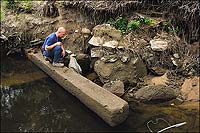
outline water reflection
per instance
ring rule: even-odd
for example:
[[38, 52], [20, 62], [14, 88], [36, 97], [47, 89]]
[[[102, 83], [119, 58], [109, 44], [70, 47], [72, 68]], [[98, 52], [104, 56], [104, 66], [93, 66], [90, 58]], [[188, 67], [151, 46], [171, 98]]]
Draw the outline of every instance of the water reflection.
[[[50, 79], [43, 79], [37, 81], [16, 86], [12, 87], [5, 86], [1, 86], [1, 113], [2, 117], [1, 130], [4, 131], [52, 131], [67, 130], [63, 127], [69, 127], [66, 125], [70, 119], [72, 114], [68, 112], [66, 107], [60, 103], [58, 98], [56, 101], [55, 97], [59, 98], [57, 97], [55, 93], [50, 90], [55, 88], [46, 89], [48, 88], [48, 82], [54, 82]], [[54, 85], [51, 86], [54, 87]]]
[[6, 114], [10, 113], [9, 112], [9, 111], [14, 103], [12, 103], [16, 100], [17, 96], [18, 96], [24, 91], [20, 89], [18, 90], [16, 90], [11, 87], [7, 86], [1, 86], [1, 102], [2, 112]]

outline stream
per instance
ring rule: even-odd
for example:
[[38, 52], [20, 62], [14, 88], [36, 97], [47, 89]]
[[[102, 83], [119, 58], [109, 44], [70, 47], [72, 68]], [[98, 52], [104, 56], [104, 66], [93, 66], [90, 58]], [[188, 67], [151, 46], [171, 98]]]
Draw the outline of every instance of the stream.
[[195, 108], [199, 102], [195, 103], [181, 104], [175, 100], [163, 103], [149, 104], [144, 104], [136, 102], [129, 102], [130, 108], [130, 112], [126, 121], [120, 125], [115, 127], [111, 127], [108, 125], [100, 118], [83, 104], [75, 97], [63, 89], [63, 88], [25, 57], [20, 55], [4, 57], [1, 58], [1, 132], [40, 132], [51, 132], [55, 131], [66, 132], [138, 132], [156, 132], [171, 125], [186, 122], [186, 124], [179, 127], [172, 128], [165, 131], [170, 132], [199, 132], [199, 108]]

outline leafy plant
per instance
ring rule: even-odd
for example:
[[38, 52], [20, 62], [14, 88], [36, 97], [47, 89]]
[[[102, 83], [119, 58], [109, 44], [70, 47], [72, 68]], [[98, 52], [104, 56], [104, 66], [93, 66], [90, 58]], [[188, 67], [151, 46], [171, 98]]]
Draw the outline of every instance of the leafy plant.
[[138, 27], [139, 29], [140, 24], [141, 24], [139, 20], [133, 20], [129, 22], [127, 27], [128, 29], [128, 31], [135, 31]]
[[149, 18], [144, 18], [141, 20], [145, 23], [143, 24], [152, 24], [153, 23], [153, 19]]
[[118, 17], [118, 18], [114, 20], [114, 19], [111, 18], [107, 23], [108, 23], [114, 26], [115, 28], [120, 30], [122, 34], [126, 34], [124, 33], [134, 31], [139, 28], [141, 24], [149, 24], [153, 23], [154, 20], [150, 18], [135, 19], [130, 21], [129, 23], [127, 18]]
[[126, 33], [126, 29], [128, 22], [129, 21], [125, 18], [124, 20], [122, 17], [118, 17], [115, 21], [114, 24], [115, 28], [119, 29], [123, 35], [124, 34]]

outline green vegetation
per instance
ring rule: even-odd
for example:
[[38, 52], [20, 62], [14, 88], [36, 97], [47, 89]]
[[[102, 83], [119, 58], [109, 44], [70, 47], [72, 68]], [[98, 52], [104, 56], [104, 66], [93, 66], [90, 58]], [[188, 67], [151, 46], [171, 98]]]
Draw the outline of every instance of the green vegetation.
[[151, 24], [155, 21], [153, 19], [149, 18], [144, 18], [141, 20], [145, 23], [143, 24]]
[[30, 0], [25, 0], [21, 1], [17, 0], [4, 0], [3, 2], [5, 3], [5, 7], [8, 9], [14, 10], [21, 9], [27, 10], [31, 10], [32, 6], [32, 1]]
[[115, 20], [111, 19], [107, 22], [109, 23], [115, 27], [115, 28], [120, 30], [122, 34], [125, 34], [126, 33], [127, 23], [128, 25], [128, 20], [126, 17], [125, 19], [121, 17], [119, 17]]
[[139, 20], [139, 18], [132, 20], [131, 19], [129, 23], [127, 18], [119, 17], [117, 18], [114, 20], [115, 19], [111, 19], [107, 22], [110, 24], [114, 26], [115, 28], [120, 30], [122, 34], [123, 34], [136, 31], [141, 25], [146, 25], [151, 24], [155, 21], [153, 19], [149, 18], [140, 18]]
[[[147, 17], [142, 18], [138, 18], [131, 20], [130, 19], [129, 23], [127, 18], [124, 18], [120, 16], [121, 17], [117, 17], [114, 21], [114, 19], [111, 19], [107, 22], [110, 24], [116, 28], [116, 29], [120, 30], [122, 34], [127, 34], [125, 33], [133, 32], [139, 29], [141, 26], [153, 24], [155, 20], [152, 19]], [[174, 29], [170, 22], [164, 21], [166, 22], [162, 22], [161, 24], [164, 28], [166, 31], [167, 32], [172, 33], [176, 33], [180, 31], [178, 26], [175, 28]]]
[[139, 27], [141, 24], [142, 23], [138, 20], [133, 20], [129, 22], [127, 27], [128, 29], [128, 31], [134, 31], [139, 28]]
[[176, 33], [180, 31], [179, 27], [177, 25], [175, 29], [174, 29], [170, 23], [171, 22], [164, 21], [166, 22], [162, 22], [161, 25], [162, 26], [163, 26], [166, 31], [170, 33]]
[[124, 34], [126, 33], [126, 28], [128, 21], [125, 17], [125, 19], [121, 17], [120, 17], [116, 19], [115, 23], [115, 27], [118, 29]]

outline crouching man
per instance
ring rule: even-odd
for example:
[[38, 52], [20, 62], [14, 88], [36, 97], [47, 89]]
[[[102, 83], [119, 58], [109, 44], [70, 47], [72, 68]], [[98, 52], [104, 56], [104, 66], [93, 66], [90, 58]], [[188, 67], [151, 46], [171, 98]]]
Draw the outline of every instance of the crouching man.
[[52, 62], [52, 65], [56, 67], [62, 67], [65, 65], [62, 63], [60, 63], [61, 58], [65, 57], [66, 52], [65, 51], [64, 47], [62, 43], [62, 39], [61, 38], [65, 36], [66, 32], [66, 29], [63, 27], [59, 27], [57, 31], [52, 33], [46, 37], [46, 38], [42, 46], [42, 53], [45, 59], [46, 60]]

